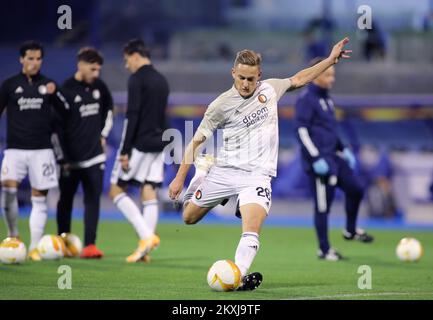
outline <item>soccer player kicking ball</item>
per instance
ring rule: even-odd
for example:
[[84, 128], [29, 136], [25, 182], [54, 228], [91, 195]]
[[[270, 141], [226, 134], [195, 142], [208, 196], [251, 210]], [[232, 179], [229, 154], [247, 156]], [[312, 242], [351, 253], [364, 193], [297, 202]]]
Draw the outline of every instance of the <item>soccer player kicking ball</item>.
[[30, 41], [23, 44], [20, 49], [20, 61], [22, 68], [20, 73], [4, 81], [0, 89], [0, 114], [7, 108], [7, 144], [1, 168], [1, 182], [2, 186], [1, 199], [1, 210], [3, 211], [8, 228], [8, 237], [19, 237], [17, 225], [18, 213], [17, 188], [28, 173], [31, 187], [31, 198], [32, 208], [29, 219], [31, 240], [29, 251], [29, 259], [36, 261], [42, 260], [37, 249], [37, 245], [43, 234], [47, 218], [47, 198], [48, 190], [57, 186], [56, 163], [51, 143], [53, 106], [59, 103], [64, 103], [64, 98], [56, 89], [54, 82], [40, 73], [44, 51], [42, 46], [36, 42]]
[[[139, 236], [139, 243], [137, 248], [131, 255], [126, 258], [127, 262], [132, 263], [141, 261], [148, 262], [150, 251], [159, 245], [160, 239], [155, 233], [158, 217], [158, 210], [157, 189], [162, 185], [164, 164], [163, 159], [163, 150], [166, 144], [162, 139], [162, 135], [165, 129], [165, 111], [167, 106], [169, 91], [168, 84], [164, 76], [155, 69], [151, 63], [149, 50], [142, 40], [136, 39], [128, 42], [124, 48], [124, 56], [127, 69], [132, 73], [128, 82], [128, 95], [127, 112], [121, 144], [118, 151], [118, 156], [112, 172], [111, 180], [110, 197], [118, 208], [131, 223]], [[143, 206], [143, 214], [126, 192], [127, 186], [132, 183], [139, 186], [141, 190], [141, 198]]]
[[[260, 81], [261, 73], [261, 56], [251, 50], [243, 50], [237, 54], [232, 71], [234, 85], [210, 104], [192, 140], [186, 148], [185, 154], [176, 176], [169, 186], [170, 199], [177, 200], [182, 191], [187, 173], [196, 156], [198, 147], [207, 139], [209, 139], [217, 128], [222, 128], [224, 142], [214, 165], [201, 157], [195, 175], [186, 191], [183, 212], [183, 219], [186, 224], [194, 224], [201, 220], [207, 212], [230, 197], [237, 196], [242, 220], [242, 235], [235, 254], [235, 263], [242, 273], [242, 283], [237, 290], [255, 290], [262, 281], [262, 275], [258, 272], [247, 274], [260, 246], [259, 237], [261, 227], [271, 207], [271, 179], [276, 176], [278, 149], [278, 118], [277, 103], [286, 91], [296, 89], [308, 84], [327, 69], [338, 62], [339, 58], [350, 58], [347, 54], [352, 51], [343, 49], [349, 40], [345, 38], [334, 46], [329, 57], [317, 65], [301, 71], [292, 77], [284, 79], [271, 79]], [[209, 163], [208, 168], [202, 164]]]
[[[346, 229], [342, 232], [345, 240], [356, 240], [366, 243], [373, 242], [373, 237], [361, 229], [356, 228], [358, 210], [363, 196], [363, 190], [353, 173], [356, 163], [356, 159], [351, 150], [343, 145], [339, 137], [337, 129], [338, 125], [335, 116], [334, 104], [329, 94], [335, 79], [335, 67], [330, 67], [317, 78], [302, 92], [295, 105], [296, 112], [295, 117], [296, 134], [301, 146], [303, 166], [309, 177], [310, 188], [314, 194], [315, 208], [314, 222], [319, 244], [318, 258], [333, 261], [342, 260], [342, 256], [335, 248], [331, 248], [328, 237], [328, 216], [337, 186], [345, 192]], [[319, 63], [324, 59], [314, 59], [312, 65]]]

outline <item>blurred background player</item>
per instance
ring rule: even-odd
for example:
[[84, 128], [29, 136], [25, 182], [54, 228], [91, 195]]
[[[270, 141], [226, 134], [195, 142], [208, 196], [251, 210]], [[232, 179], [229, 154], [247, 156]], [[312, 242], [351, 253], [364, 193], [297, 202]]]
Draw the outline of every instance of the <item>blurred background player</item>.
[[100, 198], [102, 191], [106, 157], [104, 150], [107, 137], [112, 127], [112, 114], [113, 102], [111, 94], [106, 85], [99, 77], [103, 61], [101, 54], [95, 48], [85, 47], [79, 51], [78, 56], [77, 70], [73, 77], [66, 80], [61, 89], [69, 105], [68, 109], [63, 112], [59, 124], [59, 135], [61, 151], [59, 156], [61, 160], [61, 173], [59, 182], [60, 196], [57, 207], [57, 222], [59, 234], [71, 232], [71, 217], [74, 197], [81, 182], [84, 194], [84, 223], [85, 229], [84, 242], [85, 246], [81, 254], [81, 258], [103, 258], [103, 252], [96, 247], [95, 242], [100, 210]]
[[[169, 87], [165, 77], [154, 68], [150, 59], [150, 53], [143, 40], [135, 39], [128, 42], [124, 48], [125, 67], [132, 73], [128, 81], [128, 97], [126, 117], [124, 124], [122, 139], [120, 144], [116, 161], [113, 168], [111, 179], [110, 197], [118, 208], [134, 227], [140, 239], [138, 247], [125, 261], [129, 262], [148, 261], [148, 253], [159, 244], [159, 238], [155, 233], [158, 217], [158, 209], [157, 190], [162, 184], [164, 176], [164, 160], [162, 151], [166, 144], [162, 139], [162, 134], [166, 127], [166, 109], [168, 101]], [[139, 185], [143, 208], [142, 212], [126, 193], [128, 183]]]
[[[311, 83], [301, 94], [296, 102], [295, 129], [302, 151], [302, 162], [309, 178], [310, 188], [314, 196], [315, 206], [314, 224], [319, 242], [319, 258], [334, 261], [342, 259], [341, 254], [331, 247], [328, 238], [328, 216], [335, 192], [336, 187], [341, 188], [345, 194], [346, 227], [343, 233], [344, 240], [357, 240], [367, 243], [373, 241], [373, 237], [356, 227], [358, 211], [363, 195], [362, 187], [356, 178], [353, 171], [356, 165], [356, 157], [349, 148], [344, 146], [338, 135], [338, 128], [333, 101], [329, 95], [329, 91], [333, 86], [335, 79], [335, 68], [331, 66]], [[321, 62], [325, 58], [315, 58], [311, 64], [313, 66]]]
[[8, 237], [19, 237], [17, 225], [18, 213], [17, 189], [24, 178], [28, 175], [31, 187], [31, 199], [32, 207], [29, 220], [31, 240], [29, 250], [29, 258], [37, 262], [41, 259], [36, 247], [43, 234], [47, 218], [47, 195], [49, 189], [57, 187], [56, 163], [52, 147], [51, 138], [53, 131], [53, 104], [59, 102], [63, 105], [64, 99], [57, 90], [54, 82], [40, 73], [44, 51], [42, 45], [33, 41], [28, 41], [22, 45], [19, 52], [22, 69], [20, 73], [5, 80], [0, 88], [0, 114], [7, 108], [7, 144], [1, 169], [1, 182], [2, 186], [1, 199], [1, 206], [8, 228]]
[[235, 254], [235, 262], [241, 273], [242, 283], [237, 290], [254, 290], [262, 283], [262, 275], [257, 272], [247, 274], [260, 246], [259, 237], [262, 225], [268, 214], [271, 206], [271, 181], [276, 175], [278, 152], [278, 115], [277, 104], [286, 91], [299, 88], [310, 82], [338, 61], [339, 57], [348, 58], [347, 51], [343, 50], [349, 39], [345, 38], [334, 46], [329, 57], [317, 64], [296, 74], [292, 77], [283, 79], [270, 79], [261, 81], [261, 56], [250, 50], [243, 50], [237, 54], [232, 71], [234, 86], [222, 94], [210, 104], [192, 140], [188, 146], [177, 174], [169, 186], [170, 199], [177, 200], [182, 190], [186, 177], [198, 148], [203, 142], [211, 137], [217, 128], [222, 128], [225, 139], [216, 163], [208, 170], [196, 170], [196, 174], [185, 194], [183, 217], [185, 224], [194, 224], [201, 220], [211, 209], [233, 196], [237, 196], [242, 222], [242, 235]]

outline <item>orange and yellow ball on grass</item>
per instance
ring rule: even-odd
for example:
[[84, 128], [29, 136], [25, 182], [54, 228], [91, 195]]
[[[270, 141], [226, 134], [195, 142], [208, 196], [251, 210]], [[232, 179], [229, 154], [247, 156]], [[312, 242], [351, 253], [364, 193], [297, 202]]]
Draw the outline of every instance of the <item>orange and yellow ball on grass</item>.
[[81, 253], [83, 248], [82, 243], [80, 239], [77, 235], [70, 233], [63, 233], [60, 235], [63, 240], [66, 247], [65, 257], [76, 257], [80, 256]]
[[5, 239], [0, 243], [0, 262], [7, 264], [17, 264], [21, 263], [25, 261], [27, 252], [25, 244], [17, 238], [11, 238], [9, 237]]
[[44, 235], [39, 242], [37, 248], [42, 259], [45, 260], [55, 260], [63, 258], [66, 252], [66, 248], [65, 244], [63, 240], [60, 236], [56, 235]]
[[229, 260], [218, 260], [211, 266], [208, 272], [207, 277], [207, 281], [209, 285], [213, 290], [221, 292], [233, 291], [237, 289], [241, 282], [241, 273], [238, 267], [233, 261]]

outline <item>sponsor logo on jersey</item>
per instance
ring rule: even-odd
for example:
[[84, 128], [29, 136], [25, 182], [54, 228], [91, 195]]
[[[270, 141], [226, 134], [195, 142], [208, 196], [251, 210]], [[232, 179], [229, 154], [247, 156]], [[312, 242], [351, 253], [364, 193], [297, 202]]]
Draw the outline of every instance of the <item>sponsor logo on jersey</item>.
[[197, 190], [195, 193], [195, 197], [198, 201], [199, 200], [202, 198], [202, 194], [201, 190]]
[[24, 110], [33, 109], [41, 109], [43, 102], [43, 98], [26, 98], [22, 97], [18, 100], [18, 104], [20, 107], [20, 111]]
[[15, 91], [16, 94], [23, 93], [24, 90], [23, 89], [21, 86], [18, 86]]
[[100, 97], [100, 91], [98, 89], [94, 89], [96, 90], [93, 90], [92, 95], [94, 99], [98, 100]]
[[267, 101], [267, 99], [266, 95], [262, 94], [259, 94], [258, 97], [259, 102], [264, 103], [268, 102]]
[[99, 109], [100, 107], [99, 103], [95, 103], [91, 104], [83, 105], [79, 108], [80, 114], [81, 112], [81, 117], [85, 117], [95, 115], [99, 113]]
[[74, 99], [74, 103], [78, 103], [82, 101], [82, 98], [78, 95], [76, 95]]
[[266, 119], [268, 116], [268, 108], [265, 106], [256, 111], [251, 113], [243, 118], [243, 123], [246, 124], [247, 128], [250, 126], [255, 124]]

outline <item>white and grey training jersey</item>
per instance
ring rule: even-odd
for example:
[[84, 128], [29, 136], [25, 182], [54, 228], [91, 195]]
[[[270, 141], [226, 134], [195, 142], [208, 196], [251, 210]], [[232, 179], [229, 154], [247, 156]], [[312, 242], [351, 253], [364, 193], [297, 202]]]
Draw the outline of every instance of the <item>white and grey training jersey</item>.
[[234, 86], [222, 94], [210, 104], [197, 130], [196, 135], [200, 134], [208, 138], [212, 136], [215, 130], [221, 129], [223, 143], [218, 152], [216, 166], [231, 167], [275, 177], [278, 158], [278, 119], [277, 102], [291, 86], [291, 80], [287, 79], [270, 79], [259, 82], [258, 86], [252, 96], [246, 99], [242, 97]]

